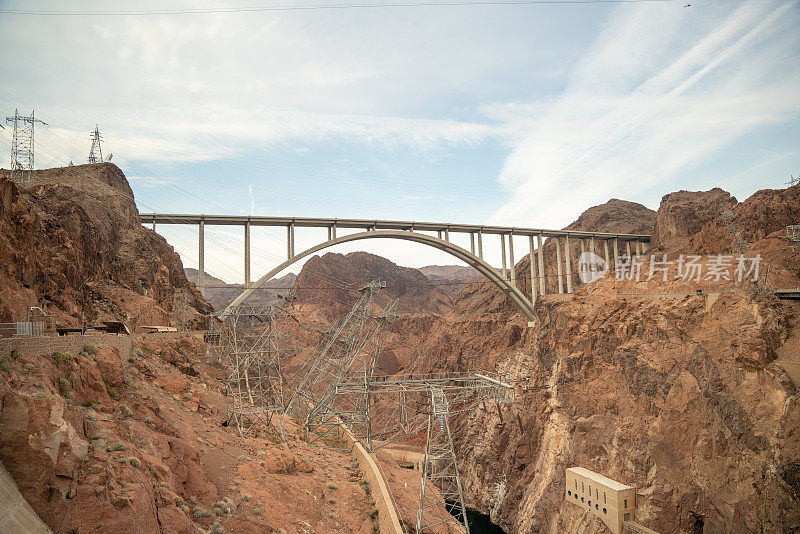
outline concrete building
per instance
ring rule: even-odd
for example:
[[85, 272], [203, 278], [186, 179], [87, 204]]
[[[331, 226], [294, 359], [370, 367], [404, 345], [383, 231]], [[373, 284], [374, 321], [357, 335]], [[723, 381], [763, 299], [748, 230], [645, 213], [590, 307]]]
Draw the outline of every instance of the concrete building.
[[633, 521], [634, 517], [636, 491], [634, 487], [621, 483], [582, 467], [572, 467], [566, 469], [566, 483], [565, 498], [570, 502], [588, 510], [602, 520], [610, 530], [616, 534], [623, 534], [624, 522]]

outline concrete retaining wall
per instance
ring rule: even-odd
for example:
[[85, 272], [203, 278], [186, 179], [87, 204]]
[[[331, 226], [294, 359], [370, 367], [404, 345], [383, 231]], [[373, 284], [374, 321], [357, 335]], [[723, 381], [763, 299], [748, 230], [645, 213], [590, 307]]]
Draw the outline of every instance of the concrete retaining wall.
[[174, 332], [162, 333], [125, 335], [102, 334], [98, 335], [76, 335], [41, 337], [22, 337], [0, 338], [0, 357], [6, 356], [13, 350], [19, 350], [23, 355], [39, 357], [49, 356], [56, 351], [61, 351], [75, 354], [79, 352], [87, 345], [93, 345], [97, 347], [116, 347], [122, 356], [126, 356], [130, 352], [132, 345], [140, 342], [152, 340], [175, 339], [192, 336], [192, 333]]
[[0, 462], [0, 532], [5, 533], [28, 534], [52, 534], [51, 530], [39, 517], [20, 493], [15, 481]]
[[404, 534], [397, 511], [391, 498], [389, 489], [383, 477], [374, 455], [369, 453], [353, 435], [345, 425], [341, 425], [350, 444], [353, 454], [358, 458], [359, 464], [363, 469], [368, 480], [378, 513], [379, 530], [381, 534]]

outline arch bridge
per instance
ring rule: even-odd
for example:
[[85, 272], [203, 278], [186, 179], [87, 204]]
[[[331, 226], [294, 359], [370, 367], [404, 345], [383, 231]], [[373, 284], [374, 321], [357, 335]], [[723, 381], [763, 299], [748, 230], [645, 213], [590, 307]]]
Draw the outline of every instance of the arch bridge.
[[[206, 225], [242, 226], [244, 234], [244, 290], [229, 306], [238, 305], [257, 289], [280, 272], [303, 258], [335, 245], [356, 241], [382, 238], [399, 239], [423, 244], [445, 252], [471, 266], [498, 287], [530, 321], [534, 316], [534, 305], [538, 296], [546, 293], [543, 239], [555, 240], [558, 293], [573, 293], [573, 275], [570, 240], [579, 240], [582, 251], [598, 252], [596, 246], [601, 242], [606, 264], [611, 269], [610, 247], [615, 262], [621, 246], [626, 246], [627, 255], [643, 253], [649, 247], [650, 235], [645, 235], [480, 225], [382, 220], [302, 218], [251, 216], [170, 214], [140, 213], [141, 224], [151, 224], [154, 231], [159, 224], [198, 226], [198, 289], [204, 290], [204, 256], [205, 246], [204, 231]], [[253, 283], [250, 277], [250, 230], [252, 226], [286, 227], [287, 259]], [[531, 287], [527, 295], [516, 286], [515, 263], [513, 241], [514, 236], [528, 237]], [[327, 238], [306, 250], [296, 253], [294, 244], [295, 228], [327, 228]], [[486, 235], [500, 236], [501, 269], [495, 268], [484, 259], [482, 238]], [[463, 248], [451, 242], [452, 234], [469, 234], [470, 250]], [[337, 236], [337, 229], [360, 230], [359, 232]], [[436, 237], [423, 232], [436, 232]]]

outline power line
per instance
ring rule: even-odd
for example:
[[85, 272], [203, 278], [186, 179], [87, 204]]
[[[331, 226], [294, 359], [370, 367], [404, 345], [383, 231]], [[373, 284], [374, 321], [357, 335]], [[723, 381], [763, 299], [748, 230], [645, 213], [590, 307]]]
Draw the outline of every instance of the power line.
[[0, 9], [0, 13], [11, 15], [56, 16], [142, 16], [165, 15], [194, 15], [240, 13], [330, 10], [435, 7], [507, 6], [550, 5], [630, 4], [637, 3], [674, 3], [679, 0], [463, 0], [457, 1], [384, 2], [379, 3], [316, 4], [300, 5], [223, 7], [184, 9], [85, 11]]

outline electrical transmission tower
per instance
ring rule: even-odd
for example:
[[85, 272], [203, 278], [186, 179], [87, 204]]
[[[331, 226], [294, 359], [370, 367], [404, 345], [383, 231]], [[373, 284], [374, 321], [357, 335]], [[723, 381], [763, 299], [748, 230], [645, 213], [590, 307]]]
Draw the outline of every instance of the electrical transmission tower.
[[177, 289], [174, 293], [173, 298], [172, 319], [172, 323], [180, 332], [184, 332], [188, 331], [191, 320], [191, 309], [189, 303], [189, 296], [185, 289]]
[[99, 132], [99, 128], [97, 124], [93, 133], [92, 131], [90, 135], [91, 137], [92, 143], [88, 159], [88, 163], [92, 164], [97, 163], [102, 163], [103, 159], [101, 145], [101, 136]]
[[318, 347], [307, 360], [301, 379], [287, 408], [296, 416], [305, 415], [306, 436], [309, 443], [321, 442], [332, 447], [343, 447], [348, 432], [371, 452], [401, 437], [415, 434], [427, 428], [424, 466], [417, 515], [417, 532], [435, 532], [445, 528], [464, 529], [469, 534], [469, 528], [450, 426], [450, 417], [487, 401], [503, 404], [514, 402], [514, 386], [488, 373], [445, 373], [422, 375], [376, 376], [375, 367], [381, 351], [380, 330], [395, 318], [395, 300], [381, 314], [371, 314], [373, 297], [385, 284], [374, 282], [361, 289], [361, 296], [347, 317], [325, 333]]
[[382, 281], [373, 281], [360, 289], [360, 297], [347, 316], [324, 333], [321, 342], [308, 358], [298, 374], [301, 377], [287, 407], [287, 412], [294, 417], [305, 419], [310, 409], [320, 401], [337, 383], [342, 381], [348, 372], [370, 373], [373, 360], [364, 357], [365, 349], [376, 358], [380, 349], [374, 340], [377, 334], [387, 322], [395, 317], [396, 301], [391, 303], [381, 314], [373, 315], [372, 311], [375, 295], [387, 285]]
[[33, 110], [30, 116], [21, 116], [16, 108], [15, 113], [13, 117], [6, 117], [6, 121], [13, 124], [13, 134], [11, 156], [11, 179], [19, 184], [30, 180], [34, 166], [34, 126], [36, 122], [47, 125], [45, 122], [35, 118]]
[[[226, 364], [226, 405], [227, 421], [229, 425], [235, 424], [243, 437], [257, 421], [264, 419], [269, 426], [274, 415], [285, 413], [284, 393], [285, 383], [282, 368], [283, 361], [296, 352], [296, 347], [292, 346], [288, 326], [289, 313], [282, 304], [278, 306], [237, 306], [226, 310], [215, 349], [219, 358]], [[281, 438], [285, 437], [282, 417], [278, 417], [277, 422]]]

